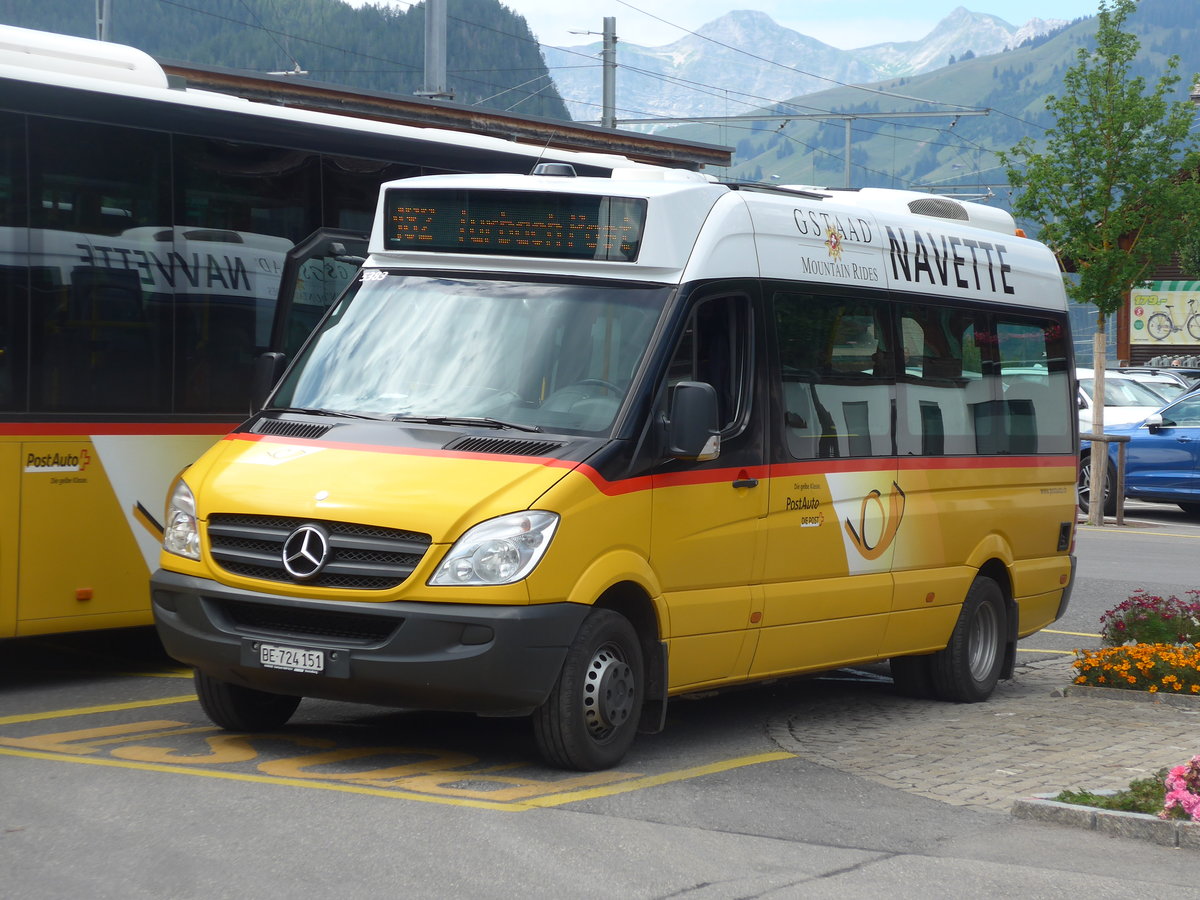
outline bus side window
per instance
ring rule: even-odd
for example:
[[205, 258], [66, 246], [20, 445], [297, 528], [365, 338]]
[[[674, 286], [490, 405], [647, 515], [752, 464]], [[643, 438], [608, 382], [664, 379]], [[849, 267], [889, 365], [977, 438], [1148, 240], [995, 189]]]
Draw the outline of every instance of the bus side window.
[[926, 305], [902, 305], [898, 311], [903, 360], [897, 406], [897, 448], [901, 455], [950, 455], [983, 452], [991, 439], [990, 404], [994, 398], [991, 380], [984, 377], [982, 346], [976, 336], [987, 332], [981, 315], [973, 312]]
[[801, 459], [889, 455], [893, 452], [891, 406], [896, 360], [886, 307], [873, 301], [781, 292], [774, 295], [774, 317], [780, 357], [781, 394], [784, 405], [783, 431], [791, 456]]
[[751, 360], [750, 343], [751, 329], [749, 300], [744, 297], [722, 297], [703, 301], [693, 309], [684, 333], [669, 366], [668, 383], [671, 387], [681, 381], [697, 381], [710, 384], [717, 394], [720, 429], [723, 437], [729, 437], [743, 430], [749, 412]]
[[999, 412], [1002, 419], [1004, 437], [1003, 452], [1012, 454], [1035, 453], [1070, 453], [1074, 449], [1071, 441], [1072, 423], [1075, 413], [1069, 406], [1068, 372], [1063, 326], [1051, 320], [1018, 320], [998, 316], [995, 331], [1003, 399]]

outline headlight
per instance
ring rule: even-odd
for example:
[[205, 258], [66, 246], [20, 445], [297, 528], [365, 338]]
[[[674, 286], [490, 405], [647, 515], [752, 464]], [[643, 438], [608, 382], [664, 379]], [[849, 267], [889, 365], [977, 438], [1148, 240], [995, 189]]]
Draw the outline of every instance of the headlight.
[[558, 514], [542, 511], [531, 511], [505, 515], [482, 523], [471, 528], [455, 543], [430, 581], [430, 585], [499, 585], [513, 583], [526, 577], [536, 566], [546, 551], [559, 520]]
[[177, 479], [167, 505], [163, 544], [164, 550], [195, 560], [200, 560], [200, 544], [194, 497], [190, 489], [182, 479]]

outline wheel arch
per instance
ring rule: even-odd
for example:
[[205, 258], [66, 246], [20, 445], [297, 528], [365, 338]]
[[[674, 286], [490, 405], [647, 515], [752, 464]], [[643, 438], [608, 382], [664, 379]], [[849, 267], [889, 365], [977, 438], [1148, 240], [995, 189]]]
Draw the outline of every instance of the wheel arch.
[[662, 639], [663, 629], [660, 624], [659, 607], [641, 584], [630, 581], [621, 581], [608, 587], [596, 600], [593, 607], [611, 610], [625, 617], [632, 625], [638, 637], [643, 657], [645, 685], [645, 695], [639, 729], [642, 733], [656, 733], [662, 730], [665, 724], [668, 678], [668, 657], [666, 645]]

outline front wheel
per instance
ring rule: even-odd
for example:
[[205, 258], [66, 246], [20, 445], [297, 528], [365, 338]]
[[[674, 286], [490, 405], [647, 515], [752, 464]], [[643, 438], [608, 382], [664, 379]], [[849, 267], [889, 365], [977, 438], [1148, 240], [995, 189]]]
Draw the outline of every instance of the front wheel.
[[973, 583], [967, 593], [959, 617], [946, 648], [932, 655], [930, 659], [930, 675], [935, 694], [941, 699], [959, 702], [981, 702], [989, 697], [997, 684], [1004, 660], [1007, 630], [1007, 617], [1003, 594], [998, 584], [991, 578], [980, 576]]
[[588, 615], [568, 650], [559, 678], [545, 703], [535, 711], [532, 718], [535, 741], [544, 761], [558, 767], [586, 771], [599, 770], [616, 765], [625, 755], [635, 737], [645, 693], [642, 652], [636, 632], [626, 618], [610, 610], [596, 609]]
[[297, 697], [273, 694], [217, 680], [196, 669], [194, 675], [194, 683], [201, 707], [213, 723], [224, 729], [234, 731], [259, 731], [275, 729], [285, 724], [297, 708], [301, 698]]

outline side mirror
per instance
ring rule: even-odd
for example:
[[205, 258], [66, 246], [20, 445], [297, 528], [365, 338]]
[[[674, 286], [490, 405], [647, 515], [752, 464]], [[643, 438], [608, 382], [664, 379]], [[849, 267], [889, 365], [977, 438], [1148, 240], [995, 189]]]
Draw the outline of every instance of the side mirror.
[[676, 385], [672, 392], [667, 429], [667, 454], [678, 459], [704, 461], [717, 458], [720, 453], [720, 444], [717, 397], [714, 388], [706, 383], [685, 381]]
[[263, 408], [270, 393], [281, 377], [286, 366], [287, 358], [285, 354], [278, 352], [267, 352], [262, 354], [257, 358], [254, 371], [251, 400], [252, 413], [257, 412]]
[[1154, 413], [1146, 418], [1145, 423], [1149, 432], [1156, 434], [1160, 432], [1164, 426], [1163, 416], [1159, 413]]

